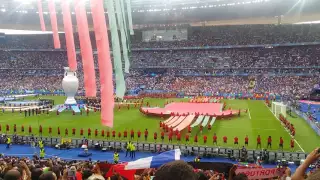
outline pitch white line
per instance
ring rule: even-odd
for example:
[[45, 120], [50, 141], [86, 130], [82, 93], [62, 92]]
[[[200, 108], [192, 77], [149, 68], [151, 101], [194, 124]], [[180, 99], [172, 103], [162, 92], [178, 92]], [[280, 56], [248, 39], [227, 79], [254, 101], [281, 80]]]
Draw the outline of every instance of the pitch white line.
[[248, 113], [250, 120], [251, 118], [250, 109], [248, 107]]
[[291, 138], [294, 138], [295, 143], [296, 143], [303, 152], [306, 152], [304, 150], [295, 138], [290, 134], [289, 130], [286, 129], [284, 125], [283, 125], [281, 121], [277, 116], [273, 114], [269, 107], [264, 103], [267, 108], [274, 116], [281, 124], [286, 131], [287, 131]]

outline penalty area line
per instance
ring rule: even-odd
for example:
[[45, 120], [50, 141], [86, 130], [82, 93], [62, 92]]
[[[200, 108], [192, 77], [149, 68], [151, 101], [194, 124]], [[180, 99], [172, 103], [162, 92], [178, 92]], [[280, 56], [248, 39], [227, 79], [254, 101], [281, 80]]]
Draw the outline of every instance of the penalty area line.
[[[295, 143], [298, 145], [301, 150], [305, 153], [304, 149], [303, 149], [296, 139], [292, 136], [288, 130], [283, 126], [283, 128], [287, 131], [291, 138], [294, 138]], [[274, 116], [281, 124], [282, 126], [282, 123], [278, 117], [274, 114], [272, 112], [268, 106], [264, 103], [267, 108]]]

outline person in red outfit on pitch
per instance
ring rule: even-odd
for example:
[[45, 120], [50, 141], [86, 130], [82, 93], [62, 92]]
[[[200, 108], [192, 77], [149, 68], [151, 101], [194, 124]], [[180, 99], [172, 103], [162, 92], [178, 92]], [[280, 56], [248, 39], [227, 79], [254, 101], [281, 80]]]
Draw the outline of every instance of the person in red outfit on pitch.
[[72, 128], [72, 134], [74, 137], [76, 133], [76, 129], [74, 128]]
[[173, 132], [169, 132], [168, 138], [169, 136], [169, 142], [173, 142], [172, 141]]
[[213, 140], [213, 144], [217, 145], [217, 137], [216, 133], [214, 133]]
[[21, 132], [24, 133], [24, 126], [22, 124], [21, 128]]
[[131, 129], [130, 134], [130, 138], [131, 140], [134, 139], [134, 131], [135, 130]]
[[223, 139], [223, 141], [226, 145], [227, 141], [227, 136], [224, 136]]
[[248, 146], [248, 142], [249, 140], [248, 135], [246, 135], [245, 140], [245, 146]]
[[209, 131], [210, 129], [211, 131], [211, 125], [209, 123], [207, 127]]
[[238, 137], [236, 137], [238, 136], [234, 137], [234, 144], [238, 144], [236, 145], [240, 144], [238, 142]]
[[14, 133], [16, 133], [17, 129], [16, 124], [14, 124]]
[[194, 138], [194, 143], [197, 143], [198, 142], [198, 138], [196, 134]]
[[114, 129], [112, 132], [112, 136], [115, 140], [116, 133]]
[[188, 133], [191, 133], [192, 129], [189, 124], [188, 129]]
[[81, 128], [80, 131], [80, 135], [83, 136], [84, 132], [83, 128]]
[[189, 141], [189, 135], [187, 134], [186, 133], [185, 138], [186, 143], [190, 142]]
[[290, 141], [290, 146], [293, 152], [294, 148], [295, 143], [293, 137]]
[[178, 132], [177, 136], [177, 140], [180, 144], [181, 139], [181, 135], [180, 132]]
[[65, 132], [65, 136], [68, 136], [68, 129], [66, 127]]
[[42, 129], [43, 131], [42, 126], [41, 124], [39, 127], [39, 135], [43, 136], [42, 135]]
[[50, 137], [52, 133], [52, 128], [53, 127], [49, 126], [48, 130]]
[[146, 128], [144, 132], [145, 140], [146, 141], [147, 141], [148, 135], [148, 130]]
[[9, 126], [7, 123], [6, 128], [6, 132], [9, 132], [10, 127]]
[[108, 140], [110, 137], [110, 130], [107, 130], [107, 134], [106, 132], [107, 136], [106, 134]]
[[170, 127], [170, 130], [168, 131], [173, 132], [173, 127]]
[[206, 144], [207, 140], [207, 136], [205, 134], [203, 137], [204, 144]]
[[118, 132], [118, 138], [121, 139], [121, 132]]
[[167, 124], [165, 127], [165, 131], [168, 132], [169, 132], [169, 128]]
[[267, 140], [267, 144], [268, 142], [267, 147], [268, 149], [270, 147], [271, 149], [272, 145], [272, 139], [270, 135]]
[[91, 130], [92, 129], [88, 128], [87, 133], [88, 133], [88, 137], [91, 137]]
[[101, 136], [104, 137], [105, 135], [105, 131], [103, 129], [101, 132]]
[[162, 122], [160, 120], [160, 129], [162, 126]]
[[30, 125], [28, 129], [29, 135], [32, 133], [32, 127]]
[[154, 132], [154, 139], [156, 143], [157, 138], [157, 134], [158, 133]]
[[279, 150], [281, 148], [283, 151], [283, 146], [284, 142], [282, 137], [280, 137], [279, 144]]
[[95, 129], [95, 137], [99, 136], [98, 135], [98, 131], [99, 130]]
[[123, 134], [125, 139], [127, 139], [127, 133], [128, 133], [126, 129]]
[[138, 141], [140, 139], [141, 135], [141, 131], [139, 130], [138, 129], [137, 135], [138, 137]]
[[161, 134], [161, 138], [163, 144], [164, 138], [164, 132], [162, 130]]
[[203, 127], [204, 126], [200, 125], [200, 131], [202, 134]]
[[260, 135], [258, 135], [257, 140], [257, 144], [256, 148], [258, 148], [258, 145], [260, 149], [261, 147], [261, 139]]

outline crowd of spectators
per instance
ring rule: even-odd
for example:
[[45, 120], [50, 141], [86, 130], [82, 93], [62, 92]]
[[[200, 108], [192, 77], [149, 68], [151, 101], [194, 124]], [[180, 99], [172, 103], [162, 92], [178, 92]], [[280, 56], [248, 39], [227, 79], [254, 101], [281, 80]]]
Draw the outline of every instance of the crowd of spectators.
[[[144, 30], [136, 30], [135, 36], [133, 36], [131, 40], [132, 44], [132, 48], [174, 48], [185, 47], [218, 46], [241, 45], [273, 44], [284, 43], [316, 42], [320, 42], [320, 25], [318, 24], [283, 25], [244, 25], [222, 26], [194, 27], [187, 27], [188, 35], [188, 40], [178, 41], [143, 42], [141, 34]], [[6, 40], [4, 44], [0, 44], [0, 48], [10, 48], [17, 49], [15, 48], [32, 49], [53, 49], [52, 34], [43, 34], [41, 35], [7, 35]], [[96, 46], [94, 32], [90, 32], [92, 47], [96, 50]], [[66, 49], [64, 34], [60, 34], [61, 48]], [[74, 33], [75, 47], [80, 48], [78, 34]]]

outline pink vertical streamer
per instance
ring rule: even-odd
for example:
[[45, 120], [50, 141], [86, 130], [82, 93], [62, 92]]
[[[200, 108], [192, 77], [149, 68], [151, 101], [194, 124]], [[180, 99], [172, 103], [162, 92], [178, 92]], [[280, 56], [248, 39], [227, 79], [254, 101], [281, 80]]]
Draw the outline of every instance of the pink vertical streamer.
[[61, 48], [60, 41], [58, 33], [58, 29], [56, 13], [54, 0], [49, 0], [48, 2], [48, 6], [50, 14], [51, 23], [52, 29], [53, 34], [54, 46], [55, 49], [59, 49]]
[[91, 9], [93, 21], [96, 40], [97, 49], [98, 53], [98, 58], [100, 77], [101, 91], [100, 89], [101, 95], [101, 123], [106, 126], [113, 127], [113, 114], [114, 102], [113, 93], [112, 70], [112, 66], [110, 54], [108, 35], [106, 22], [103, 5], [103, 0], [91, 0]]
[[38, 9], [40, 21], [41, 29], [42, 31], [46, 31], [46, 28], [43, 15], [42, 4], [42, 0], [38, 0]]
[[75, 8], [76, 18], [78, 29], [80, 44], [82, 59], [84, 75], [84, 80], [85, 92], [87, 97], [95, 97], [96, 95], [96, 87], [95, 78], [96, 80], [95, 74], [93, 56], [92, 47], [89, 32], [87, 17], [84, 2], [83, 0], [75, 0]]
[[77, 65], [75, 47], [74, 40], [72, 23], [71, 16], [70, 12], [69, 1], [65, 0], [63, 0], [61, 6], [62, 4], [63, 19], [65, 35], [67, 51], [68, 58], [68, 62], [69, 66], [72, 71], [76, 71], [77, 69]]

